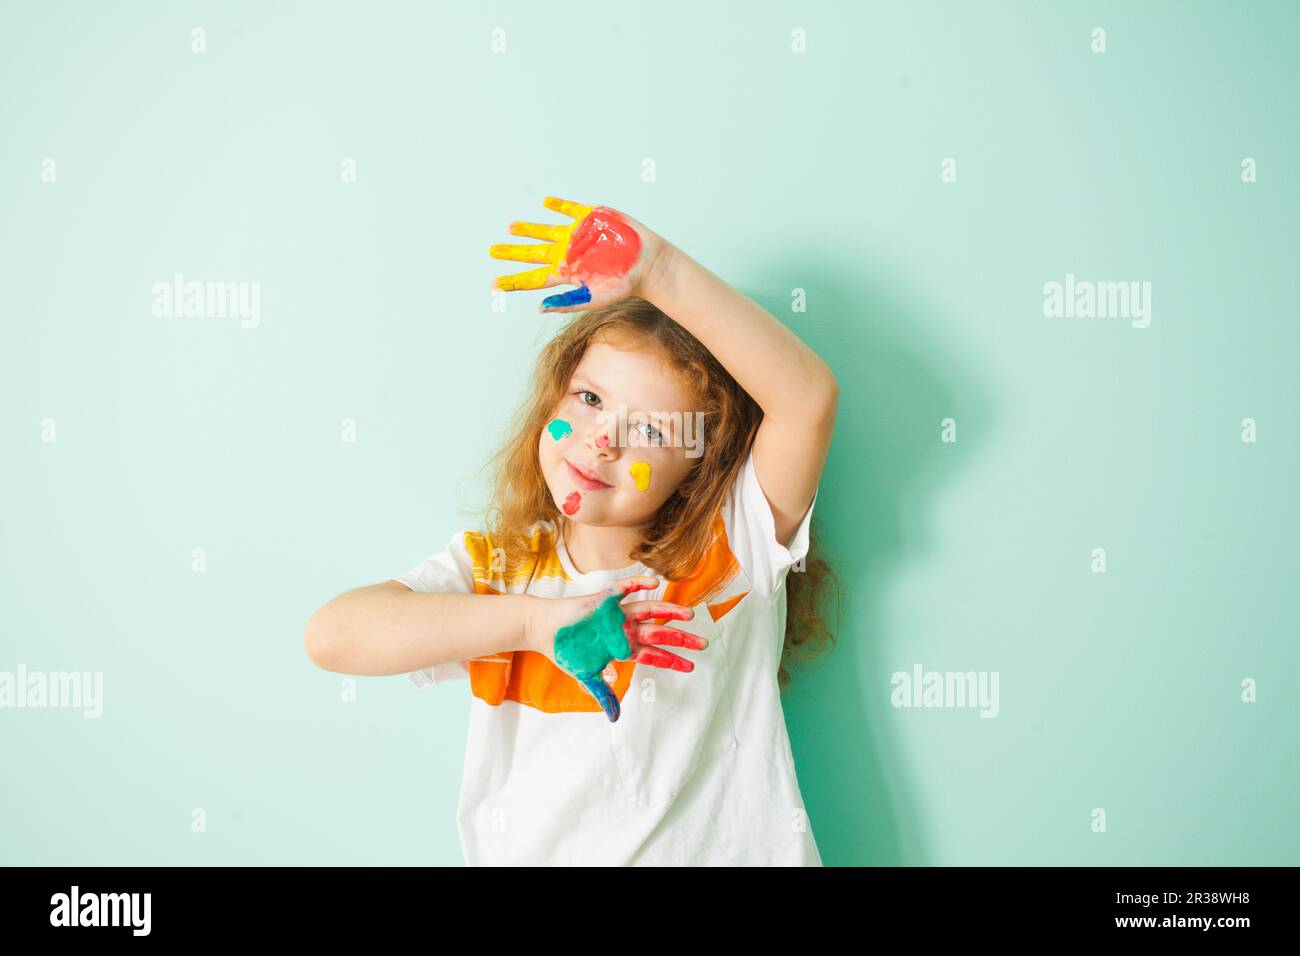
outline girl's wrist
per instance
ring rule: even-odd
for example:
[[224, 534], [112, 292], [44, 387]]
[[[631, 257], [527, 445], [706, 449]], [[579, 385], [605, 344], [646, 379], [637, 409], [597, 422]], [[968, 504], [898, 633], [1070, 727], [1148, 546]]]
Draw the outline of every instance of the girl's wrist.
[[531, 595], [523, 595], [523, 615], [520, 639], [521, 645], [520, 649], [532, 651], [538, 650], [538, 635], [540, 628], [539, 618], [543, 609], [541, 599]]
[[658, 241], [635, 292], [639, 297], [656, 304], [662, 299], [672, 282], [681, 252], [669, 241], [656, 237]]

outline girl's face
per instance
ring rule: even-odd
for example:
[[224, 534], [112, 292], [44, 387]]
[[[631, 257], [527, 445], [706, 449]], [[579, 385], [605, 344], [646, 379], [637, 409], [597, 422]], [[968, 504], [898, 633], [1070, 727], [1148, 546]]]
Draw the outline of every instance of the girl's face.
[[544, 476], [555, 503], [572, 521], [595, 526], [633, 527], [647, 523], [687, 476], [700, 456], [699, 431], [689, 394], [658, 353], [596, 341], [590, 343], [550, 421], [540, 435], [539, 455]]

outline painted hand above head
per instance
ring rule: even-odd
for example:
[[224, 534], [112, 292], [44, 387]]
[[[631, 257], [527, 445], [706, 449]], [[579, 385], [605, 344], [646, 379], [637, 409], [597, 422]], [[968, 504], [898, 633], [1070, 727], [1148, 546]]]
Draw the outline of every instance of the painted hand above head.
[[539, 311], [559, 313], [598, 308], [637, 294], [641, 280], [662, 249], [664, 241], [645, 226], [610, 207], [586, 205], [549, 196], [542, 202], [547, 208], [570, 217], [576, 221], [561, 226], [515, 221], [509, 225], [511, 235], [544, 240], [541, 244], [493, 244], [488, 251], [493, 258], [532, 263], [545, 263], [543, 267], [496, 278], [492, 287], [506, 291], [546, 288], [561, 284], [575, 284], [579, 288], [545, 298], [539, 305]]
[[531, 629], [538, 635], [530, 642], [563, 670], [571, 675], [593, 696], [611, 723], [620, 719], [620, 702], [602, 674], [613, 660], [634, 660], [643, 664], [687, 672], [694, 669], [693, 662], [662, 648], [671, 645], [700, 651], [708, 646], [708, 640], [671, 627], [649, 623], [653, 619], [690, 620], [694, 615], [693, 609], [669, 602], [639, 601], [624, 605], [621, 599], [632, 592], [655, 589], [660, 581], [651, 575], [623, 579], [604, 591], [584, 597], [546, 600]]

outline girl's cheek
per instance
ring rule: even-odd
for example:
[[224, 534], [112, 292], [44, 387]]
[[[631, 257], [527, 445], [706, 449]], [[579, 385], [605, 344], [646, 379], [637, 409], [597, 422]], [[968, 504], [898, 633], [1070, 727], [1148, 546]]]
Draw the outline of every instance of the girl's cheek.
[[554, 442], [562, 441], [573, 433], [573, 426], [570, 415], [561, 410], [560, 414], [550, 420], [547, 425], [545, 431]]
[[623, 457], [622, 467], [629, 478], [635, 494], [666, 498], [689, 472], [689, 467], [683, 467], [679, 449], [659, 447], [627, 448]]
[[638, 492], [645, 493], [650, 489], [653, 477], [653, 465], [647, 460], [633, 460], [628, 467], [628, 471]]

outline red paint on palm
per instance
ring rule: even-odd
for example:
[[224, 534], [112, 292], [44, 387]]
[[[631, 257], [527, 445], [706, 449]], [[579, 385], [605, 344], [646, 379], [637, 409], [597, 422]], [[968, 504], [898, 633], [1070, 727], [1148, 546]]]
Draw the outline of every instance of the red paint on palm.
[[566, 257], [566, 277], [584, 282], [593, 278], [625, 276], [635, 266], [640, 256], [642, 244], [639, 234], [621, 215], [607, 207], [597, 206], [578, 224], [572, 235]]

